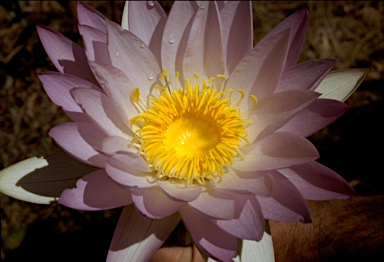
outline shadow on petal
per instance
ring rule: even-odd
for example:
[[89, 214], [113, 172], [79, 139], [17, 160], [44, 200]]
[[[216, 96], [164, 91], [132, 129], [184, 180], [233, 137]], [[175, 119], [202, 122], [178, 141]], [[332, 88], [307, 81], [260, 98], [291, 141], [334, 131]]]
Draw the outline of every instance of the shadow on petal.
[[97, 169], [97, 168], [84, 164], [66, 154], [62, 151], [58, 151], [46, 157], [47, 165], [41, 168], [38, 168], [23, 176], [15, 185], [18, 186], [31, 193], [48, 197], [59, 198], [64, 189], [75, 187], [77, 180], [87, 174]]

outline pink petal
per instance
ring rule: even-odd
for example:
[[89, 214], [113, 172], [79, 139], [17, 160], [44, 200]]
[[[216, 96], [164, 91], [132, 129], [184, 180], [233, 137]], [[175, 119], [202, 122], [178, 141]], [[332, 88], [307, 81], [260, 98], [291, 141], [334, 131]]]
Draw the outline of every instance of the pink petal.
[[62, 194], [59, 203], [66, 206], [74, 209], [91, 211], [96, 210], [105, 210], [127, 205], [132, 204], [131, 192], [127, 189], [121, 187], [111, 180], [103, 169], [101, 169], [88, 174], [77, 181], [76, 188], [70, 189], [66, 189]]
[[88, 65], [87, 59], [84, 52], [83, 48], [76, 44], [60, 33], [53, 30], [48, 27], [41, 25], [37, 25], [37, 31], [41, 41], [46, 51], [52, 62], [58, 70], [62, 73], [73, 75], [91, 82], [97, 84], [97, 83]]
[[186, 202], [192, 201], [198, 197], [200, 195], [201, 191], [201, 187], [199, 186], [186, 186], [185, 183], [179, 183], [176, 181], [162, 181], [161, 180], [157, 181], [158, 185], [168, 197], [174, 200], [179, 201], [188, 201]]
[[239, 107], [242, 112], [246, 112], [253, 101], [249, 96], [254, 94], [259, 100], [273, 93], [281, 76], [286, 56], [290, 31], [287, 30], [282, 32], [275, 37], [271, 38], [256, 45], [253, 49], [236, 67], [227, 81], [226, 88], [233, 88], [234, 90], [231, 100], [236, 101], [240, 100], [241, 96], [237, 89], [242, 89], [246, 95]]
[[155, 31], [161, 29], [164, 25], [167, 18], [166, 14], [159, 3], [156, 1], [153, 2], [153, 7], [144, 1], [129, 1], [128, 14], [128, 19], [129, 31], [138, 37], [148, 46], [150, 43], [152, 38]]
[[307, 205], [303, 197], [295, 186], [286, 178], [279, 173], [276, 171], [271, 173], [274, 179], [273, 192], [272, 197], [262, 197], [256, 196], [259, 202], [265, 218], [267, 219], [284, 222], [294, 222], [298, 221], [306, 223], [311, 222], [309, 210]]
[[356, 194], [355, 193], [349, 184], [340, 176], [332, 170], [314, 161], [308, 163], [279, 170], [279, 172], [290, 180], [300, 192], [305, 199], [314, 200], [346, 199]]
[[122, 137], [114, 136], [107, 136], [102, 142], [102, 146], [101, 151], [109, 155], [113, 155], [115, 153], [119, 151], [129, 151], [134, 152], [138, 150], [135, 147], [131, 145], [131, 142], [127, 139]]
[[187, 45], [185, 50], [183, 64], [183, 74], [184, 78], [192, 78], [193, 74], [197, 74], [201, 79], [206, 78], [215, 77], [219, 74], [224, 74], [225, 72], [222, 39], [220, 22], [217, 5], [214, 1], [204, 2], [204, 0], [201, 4], [194, 17], [191, 28]]
[[78, 104], [75, 102], [70, 92], [74, 87], [79, 88], [100, 90], [99, 88], [90, 82], [72, 75], [64, 74], [56, 72], [45, 72], [37, 74], [39, 78], [43, 85], [44, 89], [52, 101], [59, 106], [61, 106], [71, 119], [75, 121], [82, 122], [88, 122], [88, 119], [86, 118]]
[[100, 30], [105, 33], [106, 33], [106, 26], [105, 17], [98, 11], [94, 9], [88, 5], [82, 2], [78, 2], [77, 5], [77, 12], [78, 16], [79, 24], [89, 26]]
[[161, 70], [156, 59], [156, 58], [149, 48], [139, 39], [135, 35], [128, 31], [123, 30], [120, 26], [108, 20], [107, 19], [108, 41], [108, 49], [110, 57], [111, 57], [112, 65], [124, 72], [132, 84], [129, 88], [140, 88], [144, 97], [148, 95], [150, 89], [154, 84]]
[[96, 28], [84, 25], [79, 24], [79, 33], [83, 36], [83, 40], [85, 48], [85, 53], [89, 61], [95, 61], [102, 64], [111, 64], [111, 59], [110, 59], [107, 47], [107, 34]]
[[167, 217], [178, 211], [182, 204], [182, 202], [173, 201], [169, 198], [157, 187], [146, 189], [138, 189], [132, 188], [132, 199], [136, 207], [142, 215], [151, 219], [159, 219]]
[[76, 101], [82, 108], [85, 114], [90, 117], [93, 123], [101, 129], [106, 134], [112, 136], [118, 136], [130, 139], [134, 135], [130, 129], [123, 121], [119, 116], [118, 112], [114, 106], [113, 101], [101, 92], [96, 90], [86, 89], [74, 89], [71, 93]]
[[[131, 125], [129, 119], [136, 116], [138, 112], [131, 101], [131, 95], [135, 88], [135, 86], [127, 76], [121, 71], [117, 68], [109, 65], [103, 64], [99, 64], [95, 62], [90, 62], [91, 68], [99, 82], [101, 86], [110, 99], [114, 101], [117, 111], [127, 127]], [[141, 92], [143, 97], [147, 96], [146, 92]]]
[[332, 59], [324, 59], [320, 60], [307, 61], [297, 65], [293, 66], [288, 70], [284, 72], [277, 87], [275, 92], [277, 92], [294, 89], [302, 89], [313, 90], [317, 87], [337, 61], [338, 60]]
[[49, 134], [62, 149], [72, 156], [81, 161], [88, 164], [98, 167], [103, 168], [106, 160], [106, 157], [97, 152], [95, 149], [100, 149], [102, 140], [105, 138], [105, 134], [97, 129], [94, 125], [88, 123], [74, 122], [71, 122], [62, 124], [56, 126], [50, 130]]
[[132, 187], [147, 188], [155, 186], [156, 184], [150, 181], [152, 174], [150, 173], [151, 171], [147, 164], [141, 157], [134, 153], [130, 152], [118, 152], [108, 159], [105, 168], [109, 176], [115, 181], [120, 184], [128, 187]]
[[250, 1], [228, 1], [220, 12], [223, 40], [223, 46], [224, 54], [226, 57], [226, 61], [227, 69], [229, 74], [233, 71], [236, 66], [253, 48], [253, 28], [252, 9], [252, 5]]
[[307, 137], [311, 135], [315, 132], [323, 128], [333, 122], [337, 119], [348, 110], [349, 106], [345, 104], [336, 100], [326, 99], [317, 99], [309, 106], [294, 117], [292, 119], [279, 129], [279, 131], [284, 132], [289, 132], [294, 133], [301, 136]]
[[220, 219], [230, 219], [234, 217], [235, 211], [235, 203], [234, 196], [230, 194], [221, 192], [216, 190], [209, 186], [207, 186], [205, 191], [201, 192], [198, 198], [188, 203], [190, 207], [209, 217]]
[[192, 18], [198, 7], [194, 1], [176, 1], [174, 2], [165, 26], [161, 49], [161, 54], [162, 68], [166, 68], [168, 70], [170, 79], [174, 86], [176, 85], [174, 73], [182, 68], [182, 55], [176, 55], [179, 54], [184, 54], [188, 38], [187, 39], [191, 25], [190, 21]]
[[319, 155], [315, 147], [309, 141], [302, 137], [291, 133], [275, 132], [270, 135], [261, 141], [243, 150], [245, 154], [244, 160], [236, 161], [232, 166], [234, 169], [247, 172], [259, 170], [269, 170], [278, 169], [295, 165], [302, 164], [317, 159]]
[[108, 53], [107, 46], [107, 30], [106, 26], [105, 17], [101, 13], [89, 6], [81, 2], [77, 2], [77, 8], [79, 23], [79, 33], [83, 36], [83, 40], [85, 48], [85, 52], [89, 61], [95, 61], [100, 63], [111, 64], [111, 61]]
[[236, 256], [237, 250], [237, 238], [225, 232], [214, 223], [214, 222], [207, 218], [198, 214], [191, 209], [185, 205], [180, 209], [180, 213], [185, 224], [198, 248], [205, 253], [210, 257], [219, 261], [231, 261]]
[[248, 139], [252, 144], [263, 139], [281, 127], [296, 115], [311, 104], [320, 94], [307, 90], [288, 90], [290, 91], [280, 92], [267, 97], [259, 101], [256, 106], [249, 112], [251, 123], [247, 130], [248, 130]]
[[262, 42], [270, 38], [275, 36], [288, 29], [291, 29], [291, 35], [289, 39], [289, 51], [287, 57], [285, 68], [286, 69], [290, 68], [291, 66], [295, 65], [300, 55], [305, 39], [308, 22], [309, 9], [305, 8], [293, 14], [284, 20], [280, 23], [263, 38], [260, 42]]
[[251, 173], [253, 174], [245, 174], [244, 172], [236, 171], [232, 169], [228, 168], [228, 171], [225, 173], [220, 182], [215, 184], [214, 187], [222, 191], [222, 190], [242, 194], [247, 194], [251, 193], [256, 195], [269, 196], [271, 192], [271, 181], [270, 177], [267, 172], [262, 171], [256, 172]]
[[107, 261], [148, 261], [152, 258], [154, 254], [168, 237], [179, 222], [181, 217], [177, 214], [175, 214], [166, 218], [158, 220], [151, 220], [141, 217], [136, 211], [133, 205], [131, 205], [124, 208], [118, 222], [107, 257]]
[[160, 4], [157, 1], [153, 2], [153, 7], [144, 1], [128, 1], [128, 19], [129, 31], [141, 39], [150, 49], [160, 64], [161, 58], [161, 44], [164, 28], [167, 20], [167, 16]]
[[259, 241], [263, 236], [265, 223], [261, 208], [257, 200], [254, 196], [248, 196], [238, 195], [236, 198], [236, 214], [234, 218], [230, 220], [217, 220], [217, 225], [222, 229], [232, 235], [238, 238], [242, 239], [246, 239]]

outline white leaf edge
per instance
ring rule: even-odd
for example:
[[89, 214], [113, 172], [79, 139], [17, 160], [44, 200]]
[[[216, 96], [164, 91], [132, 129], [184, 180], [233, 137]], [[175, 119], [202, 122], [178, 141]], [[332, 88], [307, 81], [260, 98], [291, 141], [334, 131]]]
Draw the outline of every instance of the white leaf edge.
[[37, 169], [42, 168], [48, 166], [48, 161], [43, 157], [31, 157], [33, 158], [26, 159], [0, 171], [0, 192], [4, 194], [23, 201], [39, 204], [48, 204], [52, 202], [57, 200], [56, 198], [34, 194], [26, 190], [22, 187], [17, 185], [18, 181], [30, 173]]
[[347, 69], [341, 70], [331, 71], [324, 79], [314, 91], [323, 94], [318, 98], [324, 98], [337, 100], [343, 102], [354, 92], [361, 83], [368, 72], [368, 69]]

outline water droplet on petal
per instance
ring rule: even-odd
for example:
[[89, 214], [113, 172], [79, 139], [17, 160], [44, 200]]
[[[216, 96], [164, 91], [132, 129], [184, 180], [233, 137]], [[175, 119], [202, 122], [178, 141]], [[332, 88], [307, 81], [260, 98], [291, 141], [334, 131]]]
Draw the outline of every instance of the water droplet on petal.
[[143, 44], [142, 42], [140, 45], [141, 48], [144, 48], [145, 46], [144, 42]]
[[257, 116], [253, 115], [253, 117], [252, 115], [250, 119], [252, 125], [253, 124], [257, 121]]
[[148, 77], [149, 80], [153, 80], [154, 78], [153, 74], [149, 74]]
[[170, 36], [169, 34], [168, 41], [171, 45], [172, 44], [175, 42], [175, 37], [172, 33]]
[[115, 56], [118, 57], [120, 55], [118, 51], [116, 51]]
[[153, 6], [155, 5], [154, 1], [147, 1], [147, 4], [152, 7]]
[[207, 7], [208, 3], [204, 1], [202, 1], [201, 5], [198, 7], [202, 10], [205, 9]]

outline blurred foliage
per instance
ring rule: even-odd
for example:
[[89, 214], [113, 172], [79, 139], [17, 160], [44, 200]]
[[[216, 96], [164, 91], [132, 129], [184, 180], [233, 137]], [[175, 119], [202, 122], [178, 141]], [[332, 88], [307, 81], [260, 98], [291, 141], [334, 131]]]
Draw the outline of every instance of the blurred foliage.
[[[285, 17], [304, 7], [309, 7], [310, 17], [306, 42], [300, 61], [325, 58], [338, 58], [339, 62], [334, 69], [365, 67], [370, 70], [366, 79], [358, 90], [347, 101], [351, 109], [335, 123], [320, 131], [310, 138], [319, 150], [321, 156], [320, 161], [336, 171], [351, 183], [359, 194], [365, 195], [384, 194], [383, 172], [381, 166], [384, 145], [383, 132], [384, 95], [383, 86], [384, 74], [383, 1], [320, 1], [261, 2], [255, 1], [253, 5], [254, 11], [254, 34], [255, 43]], [[37, 77], [38, 73], [46, 71], [56, 71], [46, 54], [38, 39], [35, 27], [38, 23], [46, 25], [62, 33], [75, 42], [83, 45], [77, 29], [76, 1], [17, 1], [5, 0], [0, 2], [0, 124], [0, 169], [32, 156], [39, 156], [51, 153], [57, 148], [47, 133], [55, 125], [69, 121], [61, 109], [52, 103], [45, 93]], [[68, 209], [57, 204], [43, 206], [25, 203], [0, 194], [1, 230], [1, 259], [5, 261], [22, 261], [26, 260], [49, 261], [104, 261], [120, 209], [102, 212], [82, 212]], [[84, 1], [113, 21], [120, 23], [124, 2], [112, 1]], [[168, 13], [173, 1], [163, 1], [164, 8]]]

